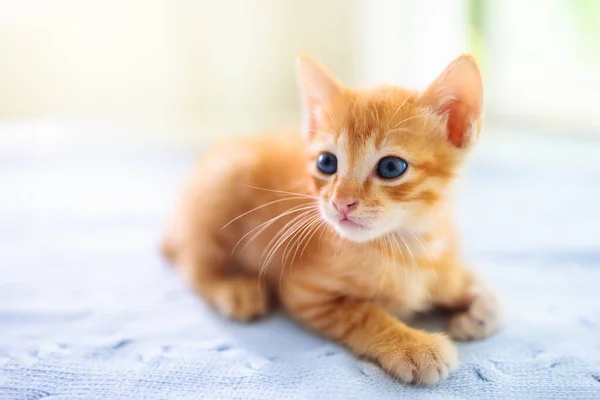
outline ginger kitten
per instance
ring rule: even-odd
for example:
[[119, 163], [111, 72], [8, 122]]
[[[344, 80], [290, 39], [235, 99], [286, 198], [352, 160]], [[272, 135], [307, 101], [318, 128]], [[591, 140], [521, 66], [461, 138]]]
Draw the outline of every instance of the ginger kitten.
[[464, 54], [456, 60], [422, 93], [392, 86], [353, 90], [341, 84], [314, 60], [302, 56], [298, 62], [298, 78], [304, 112], [303, 135], [260, 136], [231, 141], [213, 149], [202, 159], [186, 189], [162, 247], [165, 255], [180, 269], [200, 295], [223, 315], [244, 321], [267, 314], [275, 297], [290, 315], [318, 333], [342, 343], [358, 355], [378, 362], [385, 370], [405, 383], [435, 384], [457, 366], [457, 349], [445, 335], [413, 329], [401, 321], [413, 314], [438, 307], [454, 311], [447, 330], [450, 337], [461, 340], [482, 339], [499, 329], [500, 313], [494, 294], [484, 287], [463, 261], [452, 215], [452, 187], [463, 161], [479, 136], [482, 105], [482, 81], [474, 58]]

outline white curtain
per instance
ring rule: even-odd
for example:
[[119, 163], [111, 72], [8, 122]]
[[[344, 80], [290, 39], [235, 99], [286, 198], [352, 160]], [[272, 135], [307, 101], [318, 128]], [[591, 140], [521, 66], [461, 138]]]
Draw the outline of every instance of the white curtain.
[[[3, 61], [0, 76], [0, 120], [40, 118], [133, 121], [170, 128], [187, 127], [216, 134], [296, 125], [298, 105], [294, 74], [294, 59], [299, 52], [311, 52], [343, 80], [353, 84], [392, 82], [422, 88], [459, 54], [469, 50], [471, 29], [469, 15], [471, 0], [131, 0], [0, 0], [0, 53]], [[524, 120], [545, 124], [555, 120], [570, 126], [600, 124], [596, 98], [600, 92], [599, 36], [582, 40], [581, 23], [574, 15], [574, 4], [595, 2], [572, 2], [565, 0], [485, 0], [483, 54], [479, 54], [486, 82], [486, 103], [489, 119]], [[588, 26], [600, 26], [600, 16], [588, 15]]]

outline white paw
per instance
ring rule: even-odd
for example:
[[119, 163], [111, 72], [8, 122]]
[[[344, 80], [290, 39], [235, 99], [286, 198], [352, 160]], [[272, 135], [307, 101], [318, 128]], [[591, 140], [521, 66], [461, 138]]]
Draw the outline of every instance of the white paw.
[[482, 339], [494, 333], [500, 328], [502, 320], [501, 310], [497, 298], [491, 292], [486, 293], [481, 293], [477, 295], [466, 311], [454, 314], [450, 320], [448, 332], [453, 339], [460, 340], [477, 340]]

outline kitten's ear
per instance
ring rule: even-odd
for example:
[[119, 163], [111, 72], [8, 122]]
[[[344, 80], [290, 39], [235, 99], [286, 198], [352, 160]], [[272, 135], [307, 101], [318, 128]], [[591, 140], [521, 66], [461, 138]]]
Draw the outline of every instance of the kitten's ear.
[[317, 130], [324, 117], [331, 116], [326, 112], [331, 109], [331, 104], [335, 102], [344, 93], [343, 85], [334, 78], [331, 73], [315, 60], [308, 55], [303, 55], [297, 58], [297, 78], [301, 96], [301, 100], [303, 111], [303, 132], [306, 138]]
[[481, 114], [482, 110], [483, 94], [482, 79], [475, 59], [469, 55], [462, 55], [452, 62], [424, 92], [421, 96], [424, 102], [428, 105], [439, 115], [445, 118], [447, 126], [447, 137], [452, 144], [460, 148], [468, 146], [479, 132]]

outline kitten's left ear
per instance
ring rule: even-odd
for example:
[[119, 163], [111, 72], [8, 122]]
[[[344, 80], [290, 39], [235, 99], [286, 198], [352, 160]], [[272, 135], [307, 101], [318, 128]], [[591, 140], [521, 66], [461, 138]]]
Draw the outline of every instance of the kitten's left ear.
[[301, 96], [301, 101], [303, 109], [303, 132], [306, 137], [310, 137], [318, 128], [319, 123], [320, 124], [333, 103], [341, 97], [344, 91], [343, 85], [338, 81], [320, 64], [312, 58], [306, 55], [302, 55], [297, 60], [297, 78]]
[[433, 109], [435, 113], [445, 118], [447, 130], [447, 139], [458, 148], [467, 147], [478, 134], [482, 109], [483, 95], [482, 79], [475, 59], [469, 55], [462, 55], [452, 62], [424, 92], [421, 96], [422, 100]]

